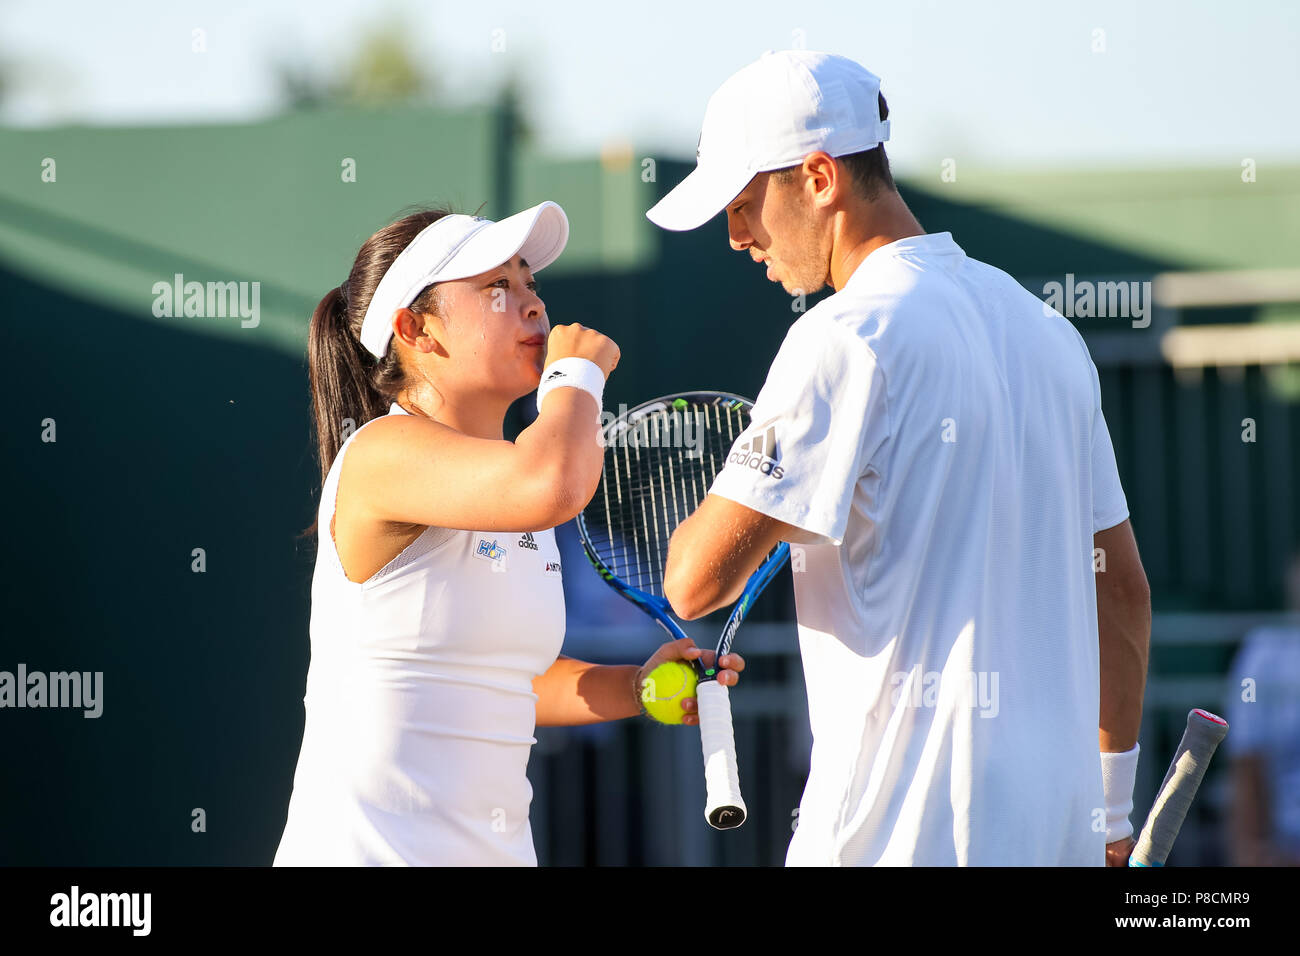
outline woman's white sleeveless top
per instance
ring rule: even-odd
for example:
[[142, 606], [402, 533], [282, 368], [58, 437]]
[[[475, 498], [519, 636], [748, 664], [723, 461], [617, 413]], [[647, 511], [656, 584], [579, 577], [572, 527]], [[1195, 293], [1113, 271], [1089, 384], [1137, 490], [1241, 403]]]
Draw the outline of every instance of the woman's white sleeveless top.
[[[531, 680], [555, 663], [566, 629], [560, 559], [552, 530], [528, 534], [428, 528], [394, 560], [362, 584], [348, 580], [338, 558], [331, 527], [342, 460], [360, 429], [345, 441], [324, 482], [319, 513], [319, 546], [312, 583], [310, 629], [311, 658], [305, 693], [305, 728], [286, 825], [273, 865], [537, 865], [528, 816], [532, 792], [526, 773], [536, 715]], [[410, 414], [394, 403], [389, 414]]]

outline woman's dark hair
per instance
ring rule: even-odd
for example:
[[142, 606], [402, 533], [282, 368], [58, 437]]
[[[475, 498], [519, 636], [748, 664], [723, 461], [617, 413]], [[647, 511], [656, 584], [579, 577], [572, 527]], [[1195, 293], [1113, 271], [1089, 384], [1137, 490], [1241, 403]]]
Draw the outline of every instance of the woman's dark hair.
[[[406, 383], [397, 348], [390, 347], [383, 358], [377, 359], [359, 342], [362, 320], [379, 283], [395, 259], [423, 229], [454, 211], [446, 208], [420, 209], [380, 229], [364, 242], [344, 283], [326, 293], [311, 316], [308, 344], [308, 364], [322, 485], [346, 437], [370, 420], [385, 414]], [[437, 286], [426, 287], [409, 307], [415, 312], [438, 314]], [[302, 536], [318, 533], [315, 519]]]

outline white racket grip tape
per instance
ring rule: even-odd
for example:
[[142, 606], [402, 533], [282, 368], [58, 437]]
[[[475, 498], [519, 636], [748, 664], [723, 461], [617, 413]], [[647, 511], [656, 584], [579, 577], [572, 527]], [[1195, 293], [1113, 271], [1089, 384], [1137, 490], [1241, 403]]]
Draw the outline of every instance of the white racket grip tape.
[[715, 679], [698, 683], [696, 694], [706, 781], [706, 820], [716, 829], [730, 829], [740, 826], [748, 814], [740, 792], [731, 710], [727, 687], [719, 684]]
[[1221, 718], [1199, 708], [1189, 712], [1185, 732], [1130, 856], [1130, 866], [1159, 867], [1164, 865], [1213, 754], [1228, 732], [1228, 723]]

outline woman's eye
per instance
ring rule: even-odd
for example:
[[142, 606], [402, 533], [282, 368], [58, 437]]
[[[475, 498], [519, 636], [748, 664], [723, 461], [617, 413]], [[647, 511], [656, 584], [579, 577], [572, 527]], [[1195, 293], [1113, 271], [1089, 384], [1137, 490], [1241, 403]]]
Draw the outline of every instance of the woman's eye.
[[[509, 289], [510, 285], [510, 280], [507, 276], [491, 282], [490, 288], [498, 288]], [[536, 280], [532, 280], [526, 283], [527, 288], [535, 292], [538, 288], [538, 284]]]

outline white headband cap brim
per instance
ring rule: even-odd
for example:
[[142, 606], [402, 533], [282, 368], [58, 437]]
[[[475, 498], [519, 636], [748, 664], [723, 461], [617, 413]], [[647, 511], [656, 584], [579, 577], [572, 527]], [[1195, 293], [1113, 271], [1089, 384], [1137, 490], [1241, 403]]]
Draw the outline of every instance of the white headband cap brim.
[[464, 215], [447, 215], [420, 232], [399, 255], [382, 278], [362, 320], [361, 344], [376, 357], [384, 356], [392, 335], [393, 314], [399, 309], [409, 306], [429, 284], [467, 278], [494, 268], [520, 255], [534, 273], [558, 259], [567, 242], [569, 226], [566, 214], [556, 202], [547, 201], [497, 222]]

